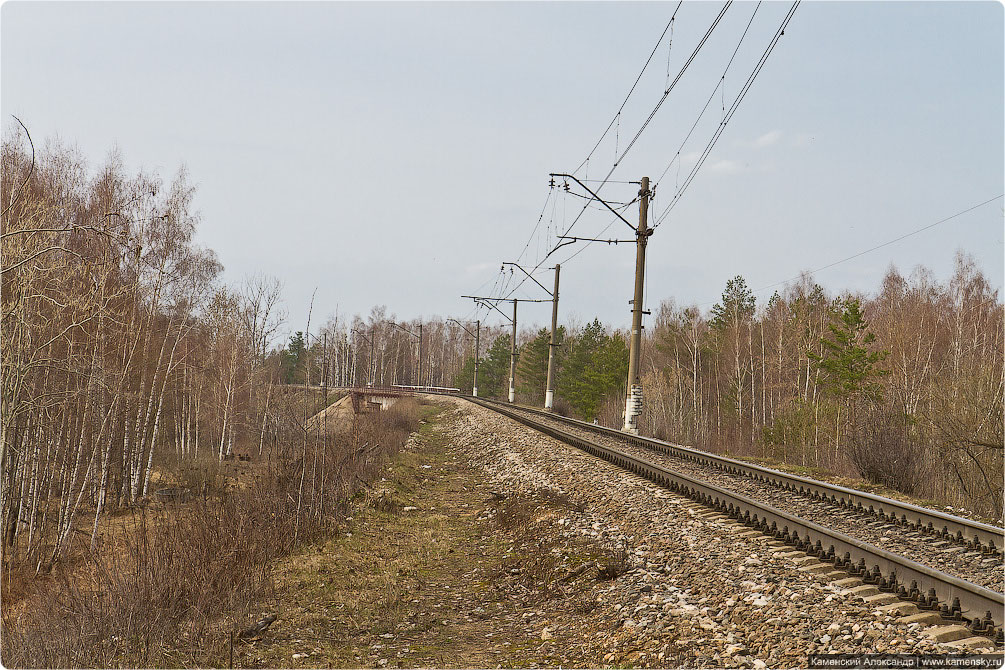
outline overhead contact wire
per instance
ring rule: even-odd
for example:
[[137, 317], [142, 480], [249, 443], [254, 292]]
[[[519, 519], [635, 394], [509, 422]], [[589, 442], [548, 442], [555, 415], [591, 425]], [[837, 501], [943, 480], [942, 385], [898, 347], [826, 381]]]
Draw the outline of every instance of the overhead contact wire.
[[629, 99], [643, 76], [664, 38], [674, 22], [677, 12], [683, 4], [683, 0], [680, 0], [671, 17], [639, 74], [635, 80], [613, 118], [587, 156], [572, 172], [574, 174], [586, 165], [592, 156], [617, 120], [624, 109]]
[[795, 12], [801, 0], [796, 0], [787, 13], [772, 39], [733, 102], [724, 119], [719, 125], [694, 166], [667, 206], [659, 216], [654, 227], [659, 225], [668, 215], [695, 177], [724, 131], [729, 122], [750, 88], [783, 34], [785, 29]]

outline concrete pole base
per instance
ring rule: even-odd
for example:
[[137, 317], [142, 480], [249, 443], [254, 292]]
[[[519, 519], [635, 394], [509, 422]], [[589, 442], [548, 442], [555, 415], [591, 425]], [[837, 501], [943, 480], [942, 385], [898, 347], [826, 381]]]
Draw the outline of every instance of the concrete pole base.
[[627, 432], [633, 434], [638, 435], [639, 433], [637, 421], [642, 409], [642, 385], [633, 385], [630, 390], [626, 398], [626, 404], [624, 416], [624, 423], [623, 432]]

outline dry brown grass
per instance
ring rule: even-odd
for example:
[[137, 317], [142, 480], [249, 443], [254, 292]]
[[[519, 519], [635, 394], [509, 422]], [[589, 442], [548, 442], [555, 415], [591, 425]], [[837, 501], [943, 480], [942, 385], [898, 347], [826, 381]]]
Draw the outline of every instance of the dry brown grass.
[[211, 493], [193, 496], [188, 502], [137, 508], [117, 520], [118, 533], [87, 558], [86, 567], [74, 570], [58, 569], [46, 581], [25, 589], [19, 608], [4, 606], [2, 652], [5, 667], [226, 666], [231, 633], [252, 623], [250, 604], [270, 591], [272, 563], [295, 548], [324, 538], [343, 520], [351, 498], [407, 440], [409, 433], [417, 427], [423, 411], [415, 401], [404, 401], [388, 411], [363, 417], [337, 439], [314, 443], [295, 459], [278, 460], [258, 469], [257, 476], [245, 489], [222, 488], [218, 471], [211, 468], [202, 473], [189, 469], [174, 473], [177, 485]]

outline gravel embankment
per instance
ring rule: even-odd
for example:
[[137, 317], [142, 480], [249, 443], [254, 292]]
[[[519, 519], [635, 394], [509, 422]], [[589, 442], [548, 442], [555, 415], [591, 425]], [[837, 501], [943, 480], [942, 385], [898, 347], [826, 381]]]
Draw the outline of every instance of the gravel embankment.
[[[983, 587], [1001, 592], [1005, 571], [1001, 558], [990, 558], [986, 555], [968, 550], [960, 545], [917, 533], [906, 528], [875, 520], [869, 520], [836, 506], [790, 491], [764, 484], [749, 478], [662, 453], [630, 445], [623, 441], [599, 435], [556, 420], [556, 426], [573, 434], [577, 434], [637, 457], [747, 496], [802, 518], [839, 531], [848, 535]], [[532, 415], [535, 420], [548, 420], [538, 415]]]
[[[606, 650], [604, 663], [676, 667], [806, 667], [809, 653], [956, 653], [960, 650], [927, 639], [922, 624], [905, 624], [800, 568], [761, 535], [752, 535], [745, 529], [649, 482], [492, 412], [457, 399], [461, 411], [449, 428], [453, 443], [475, 464], [483, 468], [503, 492], [526, 492], [546, 487], [571, 496], [584, 505], [584, 512], [571, 511], [554, 521], [552, 532], [567, 538], [585, 538], [612, 548], [625, 547], [630, 552], [632, 569], [614, 581], [597, 597], [607, 625], [585, 632]], [[576, 628], [575, 620], [560, 623], [561, 627]]]

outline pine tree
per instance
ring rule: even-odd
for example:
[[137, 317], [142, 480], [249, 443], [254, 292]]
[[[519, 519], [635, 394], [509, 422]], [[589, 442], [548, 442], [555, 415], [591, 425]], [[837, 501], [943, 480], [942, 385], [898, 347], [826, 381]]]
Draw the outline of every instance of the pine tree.
[[479, 368], [479, 396], [503, 399], [507, 395], [510, 358], [510, 334], [505, 334], [499, 336], [493, 341], [481, 362]]
[[558, 386], [558, 395], [569, 403], [580, 417], [585, 418], [584, 405], [588, 405], [586, 398], [591, 394], [585, 379], [585, 373], [591, 364], [594, 353], [602, 346], [605, 337], [604, 328], [596, 318], [592, 323], [588, 324], [580, 334], [571, 343], [570, 352], [561, 371]]
[[754, 314], [756, 301], [751, 291], [747, 286], [743, 277], [739, 275], [727, 281], [726, 287], [722, 295], [722, 302], [714, 305], [711, 311], [713, 317], [710, 323], [715, 330], [723, 330], [730, 326], [735, 326], [741, 322], [750, 319]]
[[[474, 365], [474, 357], [473, 355], [466, 358], [463, 364], [454, 377], [453, 382], [453, 386], [461, 390], [462, 393], [467, 394], [472, 393]], [[479, 372], [483, 372], [480, 367]]]
[[[728, 281], [722, 296], [722, 302], [713, 306], [711, 324], [713, 330], [724, 343], [728, 340], [731, 344], [733, 364], [728, 389], [728, 396], [730, 404], [741, 424], [746, 416], [744, 402], [747, 387], [752, 387], [753, 381], [750, 377], [749, 368], [741, 363], [742, 348], [743, 332], [749, 328], [749, 324], [755, 312], [755, 299], [742, 276], [738, 276]], [[753, 418], [751, 414], [748, 434], [753, 441]]]
[[888, 355], [886, 351], [870, 351], [868, 345], [875, 341], [875, 335], [867, 330], [867, 325], [858, 299], [849, 298], [842, 302], [842, 310], [837, 324], [830, 324], [831, 338], [820, 338], [823, 354], [807, 353], [822, 373], [822, 384], [825, 392], [843, 401], [855, 402], [862, 399], [877, 402], [881, 399], [881, 387], [877, 379], [887, 373], [876, 366]]
[[281, 353], [282, 379], [286, 384], [303, 383], [305, 379], [304, 371], [306, 359], [306, 348], [304, 336], [301, 331], [297, 331], [290, 339], [288, 346]]
[[[547, 372], [551, 337], [549, 329], [540, 329], [535, 338], [521, 347], [517, 367], [517, 391], [521, 402], [538, 405], [543, 404], [547, 383]], [[557, 346], [556, 357], [556, 370], [560, 369], [562, 362], [562, 348]], [[560, 326], [555, 337], [560, 344], [564, 338], [564, 327]]]
[[607, 335], [601, 323], [595, 318], [572, 344], [571, 350], [559, 376], [558, 392], [560, 397], [567, 401], [580, 418], [591, 420], [596, 417], [604, 397], [624, 387], [627, 377], [628, 353], [626, 344], [620, 337]]
[[[822, 376], [821, 385], [824, 393], [838, 399], [835, 433], [834, 454], [836, 459], [839, 452], [842, 433], [856, 430], [859, 404], [863, 401], [874, 404], [880, 402], [883, 390], [877, 379], [887, 373], [876, 365], [885, 358], [888, 351], [870, 351], [868, 347], [875, 339], [875, 335], [867, 330], [867, 325], [859, 301], [854, 298], [848, 298], [842, 302], [842, 309], [837, 322], [828, 325], [832, 338], [821, 337], [822, 354], [808, 352], [807, 356], [816, 365]], [[843, 427], [841, 421], [843, 408], [847, 413], [847, 419]]]
[[624, 395], [627, 381], [629, 351], [625, 340], [618, 336], [606, 336], [602, 346], [594, 353], [590, 365], [585, 372], [585, 378], [588, 388], [592, 390], [591, 394], [585, 398], [584, 416], [595, 418], [605, 397], [616, 392], [620, 395]]

